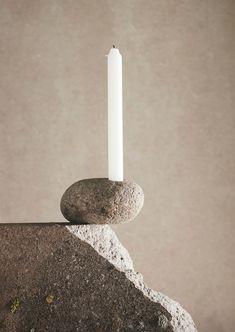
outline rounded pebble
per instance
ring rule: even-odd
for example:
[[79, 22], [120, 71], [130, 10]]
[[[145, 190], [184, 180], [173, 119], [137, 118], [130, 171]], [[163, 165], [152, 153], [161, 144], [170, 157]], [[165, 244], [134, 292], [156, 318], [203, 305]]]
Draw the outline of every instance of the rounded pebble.
[[142, 208], [144, 200], [144, 194], [140, 186], [133, 182], [125, 180], [121, 182], [117, 181], [112, 181], [106, 178], [93, 178], [91, 179], [85, 179], [77, 182], [70, 186], [65, 192], [62, 197], [60, 207], [61, 207], [61, 211], [64, 217], [71, 222], [79, 224], [118, 224], [128, 222], [134, 219]]

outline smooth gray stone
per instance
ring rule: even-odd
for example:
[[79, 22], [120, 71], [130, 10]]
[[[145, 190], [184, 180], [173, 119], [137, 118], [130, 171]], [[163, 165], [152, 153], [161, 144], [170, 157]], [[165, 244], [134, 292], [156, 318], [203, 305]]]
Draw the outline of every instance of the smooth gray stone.
[[140, 186], [133, 182], [125, 180], [122, 182], [111, 181], [106, 178], [94, 178], [92, 179], [87, 179], [76, 182], [67, 189], [61, 199], [61, 211], [64, 217], [71, 222], [81, 224], [118, 224], [128, 222], [134, 219], [142, 208], [144, 200], [144, 195]]

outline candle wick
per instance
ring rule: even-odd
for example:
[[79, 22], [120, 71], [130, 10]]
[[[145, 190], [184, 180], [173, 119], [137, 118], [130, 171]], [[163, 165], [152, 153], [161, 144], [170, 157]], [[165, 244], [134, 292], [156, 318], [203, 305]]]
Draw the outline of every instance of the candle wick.
[[115, 44], [114, 46], [113, 44], [113, 48], [116, 48]]

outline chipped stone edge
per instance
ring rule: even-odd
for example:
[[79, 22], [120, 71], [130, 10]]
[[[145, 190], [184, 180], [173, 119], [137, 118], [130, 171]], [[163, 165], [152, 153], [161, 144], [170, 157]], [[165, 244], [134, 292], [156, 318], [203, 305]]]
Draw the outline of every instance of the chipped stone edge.
[[160, 303], [172, 316], [171, 323], [175, 332], [196, 332], [197, 330], [193, 321], [189, 313], [180, 306], [180, 304], [161, 293], [148, 288], [144, 283], [142, 275], [134, 270], [133, 262], [128, 252], [120, 242], [112, 229], [107, 225], [81, 225], [77, 226], [66, 226], [70, 232], [93, 247], [98, 253], [116, 267], [119, 271], [124, 272], [126, 276], [135, 286], [139, 290], [152, 301]]

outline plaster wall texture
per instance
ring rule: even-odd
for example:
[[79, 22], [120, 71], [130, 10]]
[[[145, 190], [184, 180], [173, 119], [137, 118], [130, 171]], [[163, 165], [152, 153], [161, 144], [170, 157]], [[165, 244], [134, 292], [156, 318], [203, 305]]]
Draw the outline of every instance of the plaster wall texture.
[[133, 258], [136, 270], [141, 272], [149, 286], [162, 292], [181, 303], [191, 314], [200, 332], [232, 332], [235, 322], [234, 262], [235, 234], [234, 220], [235, 212], [235, 38], [235, 2], [231, 0], [180, 1], [176, 0], [98, 0], [56, 0], [0, 0], [0, 207], [0, 222], [63, 221], [59, 206], [61, 196], [66, 188], [76, 181], [86, 178], [107, 176], [107, 129], [106, 54], [114, 43], [118, 46], [123, 56], [124, 114], [124, 178], [135, 181], [144, 189], [146, 205], [133, 223], [112, 227]]

